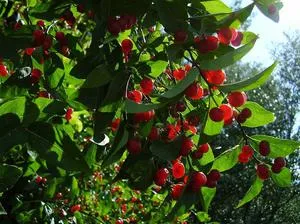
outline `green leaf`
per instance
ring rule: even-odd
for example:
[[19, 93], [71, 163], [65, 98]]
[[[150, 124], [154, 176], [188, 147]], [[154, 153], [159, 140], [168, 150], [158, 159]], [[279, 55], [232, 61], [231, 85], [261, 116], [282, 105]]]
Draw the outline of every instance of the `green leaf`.
[[[255, 3], [255, 4], [258, 8], [265, 16], [278, 23], [279, 21], [279, 12], [280, 10], [283, 6], [282, 2], [279, 0], [256, 0]], [[270, 13], [269, 10], [269, 8], [272, 4], [276, 9], [277, 10], [273, 13]]]
[[136, 113], [149, 111], [154, 109], [158, 109], [163, 107], [167, 105], [168, 104], [167, 102], [163, 103], [149, 104], [138, 104], [131, 100], [126, 99], [125, 102], [125, 111], [128, 113]]
[[295, 141], [291, 140], [281, 139], [270, 136], [262, 135], [253, 135], [255, 136], [251, 136], [251, 140], [253, 140], [257, 143], [254, 146], [255, 149], [258, 150], [258, 145], [260, 141], [265, 140], [269, 142], [270, 148], [270, 154], [267, 156], [271, 158], [281, 157], [285, 157], [289, 155], [299, 148], [300, 146], [300, 142]]
[[230, 13], [232, 12], [231, 8], [229, 8], [226, 4], [221, 1], [217, 0], [213, 0], [215, 1], [205, 1], [201, 2], [201, 4], [209, 14], [213, 14], [226, 13]]
[[94, 88], [102, 86], [106, 84], [111, 81], [112, 78], [111, 75], [108, 70], [106, 65], [100, 65], [98, 66], [90, 72], [87, 78], [82, 87], [83, 88]]
[[1, 203], [0, 201], [0, 216], [3, 215], [7, 215], [7, 213]]
[[211, 169], [211, 170], [215, 169], [221, 172], [223, 172], [232, 168], [238, 163], [238, 156], [240, 152], [240, 147], [241, 146], [237, 145], [236, 146], [224, 152], [217, 157], [216, 158]]
[[45, 192], [46, 197], [50, 199], [54, 199], [53, 198], [56, 192], [58, 182], [57, 184], [57, 177], [56, 179], [55, 177], [51, 179], [47, 185], [47, 188]]
[[163, 98], [167, 98], [169, 99], [174, 97], [184, 92], [187, 87], [193, 83], [199, 74], [198, 70], [195, 68], [193, 68], [187, 75], [183, 80], [178, 83], [173, 87], [162, 95]]
[[248, 91], [259, 87], [265, 83], [268, 79], [275, 68], [277, 64], [277, 62], [275, 62], [269, 67], [260, 73], [256, 75], [241, 81], [235, 83], [222, 85], [218, 87], [218, 89], [224, 92], [229, 92], [238, 90], [243, 91]]
[[241, 110], [245, 108], [249, 108], [251, 110], [252, 114], [250, 118], [249, 118], [243, 123], [240, 125], [247, 127], [258, 127], [266, 125], [275, 121], [275, 118], [274, 113], [271, 112], [267, 110], [255, 102], [248, 101], [241, 107], [240, 108]]
[[4, 164], [0, 164], [0, 192], [4, 192], [12, 188], [16, 183], [22, 175], [22, 169], [16, 166]]
[[215, 70], [222, 69], [238, 61], [248, 53], [254, 46], [256, 40], [254, 40], [241, 47], [231, 51], [225, 54], [220, 56], [217, 58], [213, 60], [203, 60], [199, 61], [201, 68], [201, 69], [208, 70]]
[[214, 158], [214, 154], [210, 146], [209, 145], [209, 150], [208, 152], [203, 154], [202, 158], [199, 160], [199, 164], [202, 166], [204, 166], [214, 161], [215, 157]]
[[174, 159], [178, 158], [181, 144], [182, 140], [182, 137], [178, 137], [173, 141], [168, 143], [161, 141], [155, 141], [151, 144], [150, 149], [150, 150], [152, 153], [154, 155], [164, 160], [176, 160]]
[[72, 198], [74, 198], [78, 197], [79, 193], [80, 193], [80, 189], [79, 188], [77, 179], [74, 177], [72, 177], [71, 188], [71, 194]]
[[290, 187], [291, 185], [291, 171], [287, 168], [286, 167], [284, 168], [279, 172], [281, 173], [273, 173], [272, 171], [271, 177], [274, 182], [280, 187]]
[[201, 188], [202, 200], [202, 206], [205, 212], [209, 212], [208, 211], [210, 204], [212, 201], [216, 193], [216, 188], [201, 187], [203, 188]]
[[0, 105], [0, 115], [6, 114], [8, 113], [12, 113], [18, 115], [18, 116], [22, 122], [24, 116], [25, 110], [26, 98], [24, 97], [18, 97], [16, 98], [11, 100], [4, 103]]
[[255, 181], [245, 195], [242, 200], [240, 200], [239, 204], [237, 205], [237, 209], [238, 208], [249, 202], [255, 198], [260, 193], [263, 186], [263, 180], [257, 177]]
[[157, 78], [159, 76], [165, 71], [167, 66], [168, 66], [168, 62], [160, 60], [156, 60], [158, 61], [151, 61], [147, 62], [147, 65], [150, 66], [151, 70], [151, 73], [150, 71], [149, 76], [154, 77], [152, 78]]

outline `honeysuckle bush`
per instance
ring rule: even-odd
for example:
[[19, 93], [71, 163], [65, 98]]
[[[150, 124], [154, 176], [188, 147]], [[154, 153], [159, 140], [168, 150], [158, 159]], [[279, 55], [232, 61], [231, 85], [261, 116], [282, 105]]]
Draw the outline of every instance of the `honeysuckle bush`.
[[[221, 1], [179, 0], [136, 1], [132, 0], [115, 1], [111, 0], [87, 1], [31, 1], [1, 1], [0, 72], [0, 156], [1, 160], [0, 183], [1, 200], [0, 217], [8, 223], [165, 223], [207, 222], [211, 220], [207, 213], [217, 189], [217, 183], [223, 174], [239, 163], [245, 164], [255, 160], [252, 184], [236, 206], [240, 207], [252, 200], [260, 193], [265, 181], [271, 181], [280, 187], [288, 187], [291, 183], [291, 175], [284, 158], [299, 148], [299, 142], [263, 135], [248, 136], [247, 129], [263, 126], [275, 121], [275, 115], [257, 103], [249, 101], [245, 92], [259, 87], [267, 81], [276, 66], [276, 62], [257, 74], [249, 74], [249, 78], [235, 82], [226, 79], [226, 73], [222, 70], [238, 61], [250, 51], [258, 38], [255, 33], [239, 30], [256, 6], [264, 14], [277, 23], [282, 3], [276, 0], [258, 0], [235, 12]], [[238, 129], [240, 134], [240, 142], [232, 142], [232, 149], [224, 148], [222, 154], [216, 154], [210, 143], [229, 126]]]

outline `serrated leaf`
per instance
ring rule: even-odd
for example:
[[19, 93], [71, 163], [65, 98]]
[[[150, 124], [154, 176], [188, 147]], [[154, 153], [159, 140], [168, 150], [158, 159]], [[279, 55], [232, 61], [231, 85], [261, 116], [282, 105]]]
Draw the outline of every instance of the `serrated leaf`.
[[250, 188], [245, 195], [242, 200], [240, 200], [239, 204], [237, 205], [237, 209], [238, 208], [249, 202], [255, 198], [255, 197], [259, 195], [263, 186], [263, 180], [257, 177], [256, 179]]
[[266, 125], [275, 121], [275, 118], [274, 113], [271, 112], [267, 110], [261, 106], [257, 103], [249, 101], [248, 101], [241, 107], [240, 108], [241, 110], [245, 108], [249, 108], [250, 109], [252, 114], [250, 118], [249, 118], [243, 123], [240, 125], [247, 127], [258, 127]]
[[224, 152], [217, 157], [216, 157], [212, 167], [211, 170], [215, 169], [221, 172], [223, 172], [232, 168], [238, 163], [238, 156], [240, 152], [240, 147], [241, 146], [237, 145], [236, 146]]
[[285, 157], [289, 155], [295, 151], [296, 150], [300, 148], [300, 142], [294, 141], [293, 140], [281, 139], [270, 136], [262, 135], [253, 135], [255, 136], [251, 136], [251, 139], [255, 141], [257, 143], [254, 146], [255, 149], [258, 150], [258, 145], [260, 141], [265, 140], [269, 142], [270, 148], [270, 154], [267, 156], [271, 158], [281, 157]]
[[238, 90], [241, 91], [248, 91], [259, 87], [265, 83], [268, 79], [275, 68], [277, 64], [276, 62], [269, 67], [260, 73], [256, 75], [241, 81], [235, 83], [218, 86], [218, 89], [224, 92], [229, 92]]
[[291, 185], [291, 172], [288, 168], [284, 167], [280, 172], [281, 173], [273, 173], [272, 171], [271, 177], [274, 182], [280, 187], [290, 187]]

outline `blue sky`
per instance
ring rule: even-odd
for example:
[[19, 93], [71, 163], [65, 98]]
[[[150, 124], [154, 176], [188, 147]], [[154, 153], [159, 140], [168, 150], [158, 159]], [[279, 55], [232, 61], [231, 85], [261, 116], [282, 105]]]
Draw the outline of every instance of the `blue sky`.
[[[280, 19], [279, 23], [276, 23], [266, 17], [255, 8], [253, 12], [255, 16], [253, 17], [251, 25], [248, 30], [258, 34], [260, 38], [257, 41], [255, 46], [249, 54], [243, 58], [243, 62], [253, 62], [255, 61], [263, 63], [265, 65], [270, 65], [273, 61], [269, 50], [275, 47], [277, 43], [285, 40], [283, 33], [286, 32], [288, 33], [296, 30], [300, 30], [300, 0], [282, 0], [284, 6], [280, 13]], [[242, 6], [246, 6], [252, 2], [252, 0], [243, 0]], [[223, 0], [226, 4], [230, 5], [234, 0]]]

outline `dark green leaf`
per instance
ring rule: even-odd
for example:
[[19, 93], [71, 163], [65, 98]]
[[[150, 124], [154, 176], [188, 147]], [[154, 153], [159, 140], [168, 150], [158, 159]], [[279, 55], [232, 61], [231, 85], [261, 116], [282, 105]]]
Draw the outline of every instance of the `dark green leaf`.
[[1, 203], [0, 204], [0, 216], [3, 215], [7, 215], [7, 213], [3, 207]]
[[106, 65], [100, 65], [98, 66], [90, 72], [87, 78], [82, 87], [83, 88], [94, 88], [102, 86], [108, 83], [112, 79], [111, 75], [108, 70]]
[[176, 160], [174, 159], [178, 158], [181, 144], [182, 140], [182, 137], [179, 137], [173, 141], [169, 143], [168, 143], [161, 141], [156, 141], [151, 144], [150, 149], [150, 150], [153, 154], [161, 159], [166, 160]]
[[15, 185], [18, 180], [22, 175], [22, 169], [21, 169], [18, 167], [11, 165], [4, 164], [0, 164], [0, 192], [4, 192], [10, 189]]
[[125, 111], [128, 113], [136, 113], [149, 111], [154, 109], [158, 109], [163, 107], [167, 105], [169, 103], [164, 103], [146, 104], [138, 104], [131, 100], [126, 99], [125, 102]]

